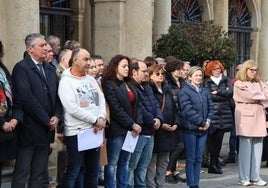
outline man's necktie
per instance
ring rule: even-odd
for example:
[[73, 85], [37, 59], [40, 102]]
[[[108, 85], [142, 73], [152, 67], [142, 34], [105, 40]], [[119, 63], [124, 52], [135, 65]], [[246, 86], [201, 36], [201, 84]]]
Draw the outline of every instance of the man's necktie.
[[39, 68], [39, 70], [43, 79], [46, 81], [47, 81], [43, 67], [43, 65], [41, 64], [37, 64]]

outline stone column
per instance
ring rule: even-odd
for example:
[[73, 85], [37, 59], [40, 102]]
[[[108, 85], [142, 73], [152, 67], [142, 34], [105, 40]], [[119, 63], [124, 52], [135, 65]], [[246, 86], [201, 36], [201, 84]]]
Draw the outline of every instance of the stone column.
[[126, 0], [94, 0], [95, 6], [95, 13], [94, 18], [95, 16], [94, 37], [93, 41], [94, 43], [94, 52], [102, 56], [105, 62], [108, 62], [114, 55], [119, 54], [126, 54], [126, 26], [125, 15], [126, 13], [125, 8]]
[[125, 25], [126, 23], [126, 54], [131, 57], [136, 57], [140, 59], [144, 59], [147, 56], [151, 56], [152, 54], [152, 33], [153, 27], [152, 29], [153, 12], [154, 14], [153, 1], [151, 0], [137, 0], [133, 1], [126, 1], [126, 11], [125, 16], [126, 20]]
[[2, 19], [0, 21], [0, 39], [3, 43], [4, 41], [3, 42], [4, 36], [4, 28], [5, 30], [4, 24], [5, 20], [4, 11], [5, 11], [4, 6], [4, 2], [2, 1], [0, 1], [0, 16]]
[[266, 19], [268, 16], [268, 2], [267, 0], [263, 0], [261, 4], [261, 20], [262, 20], [260, 36], [259, 47], [258, 56], [259, 54], [258, 62], [260, 66], [260, 69], [262, 77], [265, 81], [268, 80], [268, 76], [267, 72], [268, 68], [268, 46], [268, 20]]
[[85, 29], [87, 28], [83, 26], [85, 26], [88, 24], [90, 24], [90, 22], [87, 17], [84, 21], [85, 3], [89, 4], [88, 3], [88, 0], [86, 3], [85, 0], [77, 0], [75, 1], [70, 1], [71, 6], [73, 10], [73, 12], [71, 18], [72, 23], [74, 26], [75, 30], [73, 38], [78, 41], [79, 41], [82, 47], [88, 46], [88, 43], [87, 45], [85, 40], [84, 42], [83, 31], [84, 33], [84, 27]]
[[5, 20], [4, 29], [0, 29], [5, 33], [3, 34], [5, 53], [5, 57], [4, 61], [10, 71], [15, 64], [23, 58], [23, 54], [26, 48], [24, 42], [26, 35], [30, 33], [39, 32], [39, 1], [26, 0], [20, 1], [22, 0], [13, 0], [11, 1], [4, 1], [3, 5], [4, 7], [4, 13], [3, 18], [1, 18]]
[[228, 31], [228, 0], [214, 0], [214, 24], [220, 26], [222, 26], [222, 30], [227, 31]]
[[153, 45], [161, 36], [161, 34], [164, 34], [168, 32], [168, 28], [170, 27], [171, 23], [171, 0], [164, 0], [166, 1], [160, 0], [155, 0], [154, 7], [154, 11], [153, 30]]

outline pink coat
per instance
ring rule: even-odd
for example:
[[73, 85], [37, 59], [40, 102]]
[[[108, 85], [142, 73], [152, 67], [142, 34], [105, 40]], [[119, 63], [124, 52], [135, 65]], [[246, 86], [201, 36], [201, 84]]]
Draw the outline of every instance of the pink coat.
[[233, 97], [235, 101], [236, 105], [235, 112], [235, 118], [236, 134], [238, 135], [250, 137], [264, 137], [267, 135], [266, 126], [266, 116], [264, 108], [268, 106], [268, 86], [263, 82], [243, 82], [239, 80], [234, 83], [234, 93]]

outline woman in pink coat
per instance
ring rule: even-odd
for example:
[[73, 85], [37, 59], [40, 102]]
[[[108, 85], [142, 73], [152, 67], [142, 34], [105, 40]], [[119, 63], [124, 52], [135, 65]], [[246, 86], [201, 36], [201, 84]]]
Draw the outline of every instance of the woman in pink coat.
[[238, 159], [240, 184], [244, 186], [255, 185], [260, 186], [264, 186], [268, 183], [264, 181], [259, 177], [261, 163], [262, 149], [263, 145], [262, 144], [263, 139], [267, 134], [266, 130], [265, 109], [264, 109], [268, 104], [268, 88], [266, 84], [260, 80], [258, 67], [257, 63], [253, 60], [249, 60], [244, 62], [243, 66], [237, 74], [236, 76], [237, 80], [234, 85], [234, 99], [236, 104], [235, 115], [236, 133], [239, 138], [239, 154]]

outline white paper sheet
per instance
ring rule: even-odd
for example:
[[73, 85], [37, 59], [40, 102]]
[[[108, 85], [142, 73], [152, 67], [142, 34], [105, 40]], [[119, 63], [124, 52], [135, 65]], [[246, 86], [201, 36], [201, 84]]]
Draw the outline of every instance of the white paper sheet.
[[122, 149], [122, 150], [127, 151], [133, 153], [135, 149], [139, 136], [135, 137], [134, 138], [131, 134], [131, 131], [128, 131], [123, 144]]
[[84, 129], [80, 130], [77, 136], [78, 142], [78, 151], [82, 151], [95, 148], [100, 147], [103, 142], [103, 130], [97, 132], [97, 134], [93, 131], [94, 129], [92, 128], [88, 128], [90, 129]]

